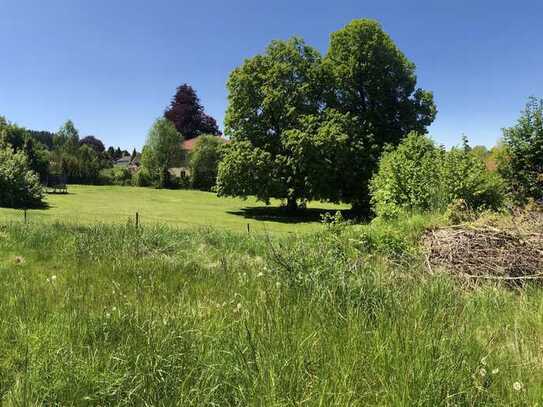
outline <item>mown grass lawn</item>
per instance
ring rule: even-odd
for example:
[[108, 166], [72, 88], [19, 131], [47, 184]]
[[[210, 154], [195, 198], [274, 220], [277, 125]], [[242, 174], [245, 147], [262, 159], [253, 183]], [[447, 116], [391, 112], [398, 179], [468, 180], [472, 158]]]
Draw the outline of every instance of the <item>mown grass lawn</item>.
[[[28, 221], [34, 220], [69, 223], [94, 224], [98, 223], [121, 224], [134, 220], [137, 211], [143, 224], [165, 224], [178, 227], [211, 226], [217, 228], [226, 228], [233, 231], [246, 231], [248, 223], [252, 231], [291, 232], [311, 231], [319, 227], [320, 214], [325, 210], [334, 211], [348, 207], [330, 204], [311, 203], [307, 214], [300, 218], [285, 217], [279, 209], [280, 201], [274, 201], [269, 207], [253, 198], [246, 199], [220, 198], [212, 193], [188, 190], [161, 190], [146, 188], [111, 186], [94, 186], [70, 185], [68, 195], [54, 194], [47, 195], [46, 201], [49, 206], [45, 209], [28, 210]], [[0, 208], [0, 221], [23, 220], [23, 214], [21, 210]]]

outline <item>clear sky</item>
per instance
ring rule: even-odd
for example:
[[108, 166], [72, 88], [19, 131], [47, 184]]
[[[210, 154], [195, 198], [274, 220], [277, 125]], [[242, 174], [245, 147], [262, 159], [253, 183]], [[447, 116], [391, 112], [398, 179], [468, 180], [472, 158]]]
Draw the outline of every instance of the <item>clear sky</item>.
[[207, 112], [216, 118], [221, 127], [227, 102], [225, 83], [230, 71], [246, 58], [262, 52], [270, 40], [298, 35], [324, 53], [328, 45], [329, 35], [353, 19], [366, 17], [379, 20], [400, 48], [417, 66], [419, 86], [433, 91], [439, 113], [429, 132], [437, 141], [449, 145], [457, 144], [463, 132], [476, 144], [493, 145], [501, 133], [500, 128], [513, 124], [530, 95], [543, 97], [543, 0], [491, 1], [438, 0], [430, 1], [382, 0], [272, 0], [266, 1], [244, 0], [213, 1], [119, 0], [0, 0], [0, 115], [31, 129], [56, 131], [68, 117], [74, 121], [82, 136], [94, 134], [108, 145], [140, 148], [154, 119], [162, 114], [178, 85], [187, 82], [195, 88]]

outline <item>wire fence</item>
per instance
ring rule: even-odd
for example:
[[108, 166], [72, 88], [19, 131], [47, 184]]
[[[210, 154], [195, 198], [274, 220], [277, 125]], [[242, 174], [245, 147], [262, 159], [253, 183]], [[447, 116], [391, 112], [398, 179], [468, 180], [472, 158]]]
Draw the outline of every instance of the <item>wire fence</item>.
[[266, 233], [270, 232], [293, 233], [319, 230], [322, 226], [322, 218], [344, 208], [337, 205], [313, 205], [293, 216], [280, 209], [280, 201], [272, 202], [272, 206], [267, 206], [251, 198], [246, 201], [229, 198], [218, 198], [214, 195], [196, 191], [168, 191], [143, 188], [99, 186], [69, 186], [67, 193], [49, 193], [45, 201], [46, 205], [42, 208], [30, 209], [12, 209], [0, 208], [0, 223], [11, 222], [21, 222], [25, 223], [40, 222], [82, 225], [105, 224], [148, 226], [164, 225], [175, 228], [209, 228], [248, 233]]
[[130, 214], [124, 211], [116, 212], [108, 211], [106, 216], [86, 216], [82, 217], [76, 213], [71, 216], [57, 216], [48, 214], [46, 209], [0, 209], [0, 223], [22, 223], [27, 224], [38, 223], [61, 224], [80, 226], [86, 226], [98, 224], [129, 225], [139, 228], [141, 227], [162, 225], [174, 228], [213, 229], [251, 234], [285, 233], [292, 234], [319, 229], [320, 223], [312, 221], [303, 222], [269, 221], [251, 219], [246, 221], [241, 220], [226, 222], [215, 223], [202, 221], [196, 222], [184, 219], [157, 216], [136, 211]]

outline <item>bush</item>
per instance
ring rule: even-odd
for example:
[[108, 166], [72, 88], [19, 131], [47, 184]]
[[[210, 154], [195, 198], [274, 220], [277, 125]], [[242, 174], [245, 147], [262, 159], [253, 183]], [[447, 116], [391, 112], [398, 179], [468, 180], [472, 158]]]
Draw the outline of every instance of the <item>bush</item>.
[[190, 156], [191, 178], [192, 188], [209, 191], [215, 186], [217, 177], [218, 166], [221, 156], [221, 152], [220, 151], [223, 143], [222, 139], [215, 136], [200, 136], [196, 145]]
[[172, 189], [189, 189], [191, 185], [190, 179], [187, 175], [183, 174], [179, 177], [170, 176], [169, 183], [168, 187]]
[[508, 182], [510, 190], [518, 201], [525, 202], [530, 198], [539, 199], [543, 198], [543, 99], [531, 98], [516, 125], [510, 128], [504, 129], [503, 141], [505, 150], [499, 160], [498, 170]]
[[448, 205], [456, 200], [463, 199], [469, 209], [475, 210], [484, 209], [498, 209], [503, 205], [505, 188], [502, 178], [496, 173], [488, 171], [483, 161], [466, 149], [454, 148], [445, 154], [441, 169], [441, 189], [445, 195], [443, 201], [445, 205]]
[[14, 152], [12, 148], [8, 146], [0, 147], [0, 206], [20, 208], [32, 207], [41, 205], [44, 193], [37, 174], [31, 170], [28, 160], [23, 151]]
[[132, 174], [128, 168], [124, 167], [115, 167], [111, 168], [105, 169], [100, 172], [100, 177], [101, 183], [109, 185], [114, 185], [127, 186], [132, 184]]
[[389, 149], [382, 156], [377, 174], [373, 177], [370, 187], [372, 194], [372, 201], [376, 215], [393, 218], [404, 210], [427, 212], [442, 205], [435, 200], [440, 199], [439, 184], [436, 180], [436, 175], [439, 171], [438, 163], [443, 161], [444, 151], [436, 147], [432, 141], [426, 137], [413, 132], [394, 150]]
[[485, 164], [466, 148], [454, 148], [448, 152], [434, 144], [428, 137], [412, 132], [396, 149], [386, 151], [380, 162], [378, 171], [371, 181], [372, 201], [376, 215], [390, 218], [396, 217], [403, 212], [412, 212], [445, 211], [448, 205], [458, 199], [463, 199], [468, 207], [475, 210], [486, 208], [498, 209], [503, 204], [503, 184], [499, 176], [486, 170]]
[[133, 175], [132, 179], [132, 183], [134, 186], [145, 187], [153, 185], [153, 183], [154, 179], [146, 168], [140, 168], [140, 170]]

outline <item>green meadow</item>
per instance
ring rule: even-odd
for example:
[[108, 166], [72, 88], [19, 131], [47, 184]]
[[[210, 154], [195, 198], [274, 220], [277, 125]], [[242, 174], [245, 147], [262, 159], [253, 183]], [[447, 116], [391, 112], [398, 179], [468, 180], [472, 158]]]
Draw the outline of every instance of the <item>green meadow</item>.
[[369, 406], [478, 406], [482, 405], [513, 406], [537, 405], [543, 397], [543, 365], [540, 354], [543, 341], [543, 299], [539, 288], [527, 286], [521, 291], [491, 283], [469, 288], [443, 273], [428, 274], [417, 240], [426, 228], [439, 223], [441, 219], [424, 216], [389, 224], [377, 223], [358, 226], [331, 225], [312, 232], [265, 235], [238, 233], [222, 228], [176, 228], [145, 224], [140, 228], [125, 224], [80, 225], [39, 222], [35, 223], [3, 222], [0, 230], [0, 401], [4, 406], [248, 406]]
[[[314, 231], [319, 227], [321, 213], [328, 211], [333, 213], [339, 209], [347, 209], [348, 206], [318, 203], [309, 203], [309, 213], [300, 218], [285, 216], [279, 208], [280, 201], [275, 200], [268, 206], [251, 198], [245, 200], [233, 198], [218, 198], [214, 193], [190, 190], [175, 190], [133, 187], [70, 185], [67, 194], [50, 194], [46, 196], [46, 208], [29, 210], [27, 214], [28, 221], [60, 222], [64, 223], [87, 224], [105, 223], [110, 224], [123, 224], [135, 221], [136, 212], [142, 225], [165, 224], [176, 227], [184, 227], [207, 226], [235, 231], [246, 231], [248, 223], [250, 231], [289, 232]], [[24, 220], [23, 210], [0, 208], [0, 221], [11, 221]]]

